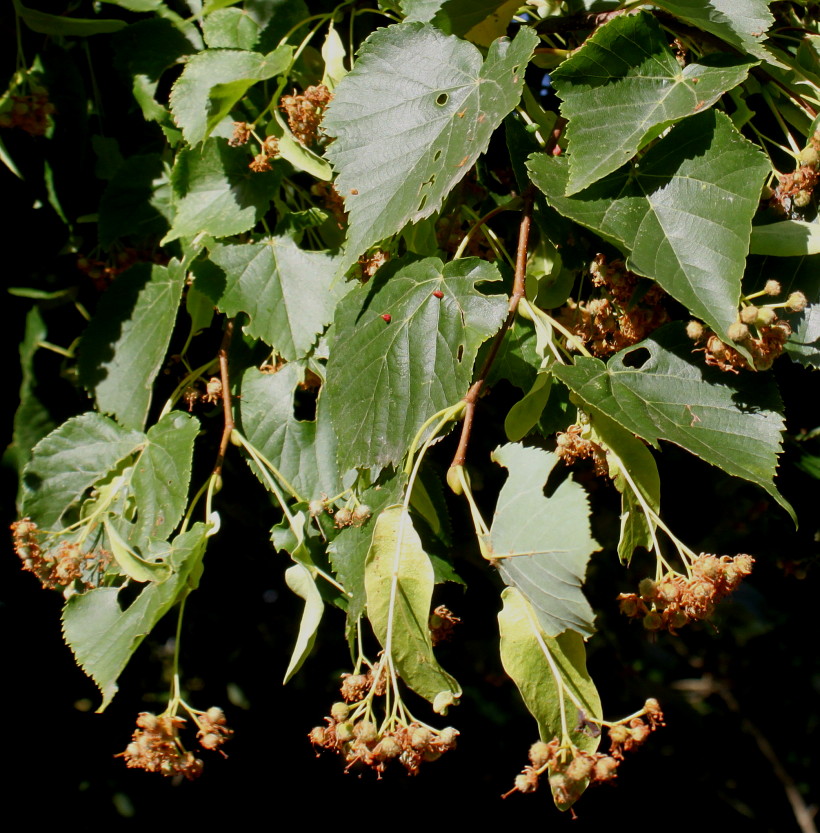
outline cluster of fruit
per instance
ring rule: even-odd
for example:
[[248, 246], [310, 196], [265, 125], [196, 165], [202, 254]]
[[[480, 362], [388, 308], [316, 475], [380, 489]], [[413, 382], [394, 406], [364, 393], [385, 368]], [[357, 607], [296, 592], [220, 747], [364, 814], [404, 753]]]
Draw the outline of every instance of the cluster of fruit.
[[669, 572], [656, 582], [648, 578], [641, 581], [638, 593], [623, 593], [618, 596], [620, 611], [629, 617], [642, 619], [644, 627], [649, 630], [668, 629], [671, 633], [690, 622], [706, 619], [712, 614], [717, 603], [735, 590], [743, 579], [751, 573], [754, 560], [749, 554], [740, 554], [733, 557], [702, 554], [692, 562], [690, 578], [675, 572]]

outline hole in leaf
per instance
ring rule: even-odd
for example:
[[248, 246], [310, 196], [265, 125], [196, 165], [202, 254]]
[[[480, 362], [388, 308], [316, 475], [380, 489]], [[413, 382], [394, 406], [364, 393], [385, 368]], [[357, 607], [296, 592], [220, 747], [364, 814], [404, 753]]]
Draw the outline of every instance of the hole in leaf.
[[517, 75], [518, 72], [520, 68], [518, 65], [517, 65], [512, 68], [512, 73], [514, 76]]
[[427, 194], [425, 194], [422, 198], [419, 205], [417, 210], [420, 211], [423, 209], [427, 199]]
[[318, 394], [318, 388], [303, 389], [297, 388], [294, 395], [294, 403], [293, 414], [295, 419], [301, 421], [315, 421], [316, 417], [316, 409]]
[[457, 354], [457, 360], [459, 363], [461, 362], [463, 357], [464, 349], [463, 345], [459, 345], [458, 347]]
[[649, 359], [651, 355], [648, 349], [644, 348], [639, 348], [627, 354], [622, 360], [623, 366], [634, 368], [641, 368]]
[[433, 160], [433, 161], [437, 161], [440, 157], [442, 152], [441, 150], [437, 150], [434, 155]]
[[449, 98], [448, 93], [442, 91], [437, 97], [435, 101], [437, 105], [442, 106], [446, 104]]

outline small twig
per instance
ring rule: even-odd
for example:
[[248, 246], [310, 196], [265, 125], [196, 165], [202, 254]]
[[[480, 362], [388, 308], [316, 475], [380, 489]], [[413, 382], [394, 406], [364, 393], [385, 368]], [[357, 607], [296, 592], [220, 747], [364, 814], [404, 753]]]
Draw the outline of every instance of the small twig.
[[223, 404], [224, 422], [223, 431], [217, 456], [213, 471], [214, 475], [221, 475], [224, 458], [231, 435], [235, 425], [233, 416], [228, 363], [228, 354], [232, 338], [234, 325], [234, 319], [227, 319], [225, 330], [218, 354], [222, 390], [221, 394]]
[[524, 203], [522, 217], [520, 222], [514, 282], [508, 310], [508, 314], [493, 342], [477, 378], [464, 397], [465, 407], [461, 435], [451, 466], [460, 466], [464, 465], [477, 400], [505, 336], [514, 321], [520, 300], [525, 294], [525, 283], [528, 246], [533, 202], [532, 188], [523, 195]]

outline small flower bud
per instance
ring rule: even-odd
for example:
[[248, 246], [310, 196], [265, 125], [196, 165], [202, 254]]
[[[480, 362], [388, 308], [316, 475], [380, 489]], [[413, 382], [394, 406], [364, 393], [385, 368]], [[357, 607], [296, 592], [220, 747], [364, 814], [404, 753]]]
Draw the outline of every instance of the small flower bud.
[[552, 756], [552, 750], [548, 744], [542, 741], [538, 741], [531, 746], [529, 752], [529, 760], [535, 768], [540, 768], [548, 762]]
[[758, 309], [756, 317], [754, 321], [755, 326], [760, 327], [764, 327], [772, 325], [777, 320], [777, 313], [770, 307], [765, 307], [765, 306]]
[[611, 757], [607, 756], [600, 759], [595, 763], [593, 770], [593, 779], [597, 781], [607, 781], [616, 777], [617, 773], [618, 761]]
[[353, 513], [348, 508], [341, 508], [335, 514], [334, 519], [334, 523], [337, 528], [340, 528], [348, 526], [352, 523]]
[[804, 293], [799, 291], [795, 291], [789, 295], [786, 304], [787, 309], [793, 312], [800, 312], [804, 310], [808, 303], [807, 299]]
[[767, 295], [773, 296], [777, 296], [782, 292], [782, 288], [780, 283], [776, 280], [770, 278], [765, 285], [764, 290]]
[[810, 191], [804, 189], [798, 191], [792, 198], [793, 205], [798, 208], [805, 208], [810, 204], [812, 195]]
[[798, 159], [801, 165], [810, 167], [817, 168], [820, 163], [820, 152], [811, 144], [802, 149], [798, 155]]
[[751, 305], [744, 307], [740, 310], [739, 317], [740, 321], [745, 324], [752, 324], [756, 322], [758, 315], [758, 309], [755, 305]]
[[346, 702], [336, 702], [331, 706], [330, 715], [336, 722], [342, 722], [346, 720], [349, 714], [350, 709]]
[[316, 499], [309, 502], [309, 513], [311, 517], [315, 517], [322, 514], [325, 511], [326, 505], [325, 501]]
[[644, 578], [639, 584], [639, 595], [646, 600], [650, 600], [655, 597], [656, 589], [656, 584], [651, 578]]
[[371, 517], [372, 512], [369, 506], [365, 504], [360, 504], [352, 511], [352, 520], [355, 525], [360, 525]]
[[354, 725], [354, 734], [358, 740], [365, 744], [373, 743], [378, 738], [378, 730], [376, 725], [370, 721], [364, 720]]
[[691, 320], [686, 326], [686, 335], [692, 340], [696, 342], [700, 340], [704, 333], [704, 327], [699, 321]]
[[651, 631], [659, 630], [663, 624], [663, 620], [661, 614], [657, 611], [653, 610], [646, 614], [642, 621], [644, 628]]
[[527, 773], [521, 773], [516, 776], [514, 783], [517, 790], [522, 793], [528, 793], [536, 790], [538, 784], [537, 780], [533, 780]]
[[339, 723], [335, 728], [336, 739], [340, 742], [344, 743], [349, 741], [354, 738], [353, 724], [349, 722], [342, 723]]
[[747, 325], [738, 321], [730, 325], [727, 331], [728, 336], [735, 342], [741, 342], [746, 340], [750, 337], [750, 332]]

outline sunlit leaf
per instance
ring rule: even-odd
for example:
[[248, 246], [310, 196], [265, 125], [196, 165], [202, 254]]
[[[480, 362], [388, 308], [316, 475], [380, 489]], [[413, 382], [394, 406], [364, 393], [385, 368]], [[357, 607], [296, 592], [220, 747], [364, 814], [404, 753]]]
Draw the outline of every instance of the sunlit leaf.
[[300, 564], [296, 564], [285, 570], [285, 579], [288, 586], [294, 593], [304, 599], [305, 605], [295, 646], [284, 677], [283, 684], [287, 683], [299, 669], [311, 652], [324, 609], [324, 604], [313, 577], [308, 569]]
[[589, 532], [589, 507], [584, 489], [570, 479], [565, 480], [546, 498], [543, 488], [558, 459], [556, 455], [540, 449], [508, 444], [495, 450], [491, 459], [508, 469], [508, 477], [500, 493], [493, 518], [490, 538], [492, 554], [506, 584], [516, 587], [533, 606], [542, 629], [551, 637], [570, 629], [588, 637], [594, 632], [593, 613], [581, 589], [590, 555], [599, 548]]
[[429, 24], [405, 23], [377, 30], [363, 45], [353, 70], [339, 83], [322, 126], [335, 140], [325, 152], [338, 175], [336, 186], [345, 199], [351, 225], [343, 265], [350, 265], [371, 245], [436, 212], [452, 187], [466, 175], [480, 154], [486, 150], [492, 133], [518, 102], [524, 79], [524, 71], [538, 38], [529, 28], [521, 29], [512, 43], [504, 39], [494, 41], [484, 62], [477, 47], [454, 36], [448, 36]]
[[418, 694], [436, 705], [444, 713], [448, 705], [455, 704], [461, 695], [461, 689], [457, 682], [440, 667], [433, 653], [429, 622], [434, 581], [433, 567], [422, 547], [409, 514], [395, 506], [383, 511], [376, 519], [372, 542], [365, 568], [368, 618], [383, 649], [390, 654], [403, 681]]

